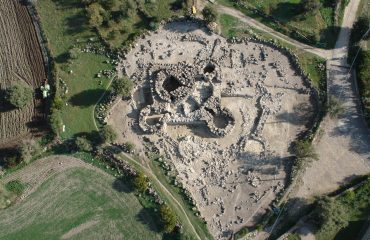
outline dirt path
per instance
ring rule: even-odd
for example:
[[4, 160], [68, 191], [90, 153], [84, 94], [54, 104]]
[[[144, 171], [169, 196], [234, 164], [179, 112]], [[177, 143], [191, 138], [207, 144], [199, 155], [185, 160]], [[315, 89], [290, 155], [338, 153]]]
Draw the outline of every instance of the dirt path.
[[202, 240], [201, 239], [193, 225], [191, 221], [188, 217], [182, 205], [172, 194], [161, 182], [152, 171], [152, 170], [147, 167], [143, 165], [139, 162], [134, 159], [129, 155], [125, 153], [122, 153], [125, 157], [126, 158], [130, 160], [133, 164], [139, 165], [140, 168], [144, 171], [146, 175], [150, 177], [152, 181], [154, 181], [167, 195], [177, 206], [181, 211], [184, 215], [186, 219], [185, 219], [191, 227], [196, 237], [200, 240]]
[[325, 118], [321, 126], [325, 132], [320, 140], [315, 143], [320, 160], [315, 162], [307, 170], [303, 177], [303, 185], [298, 193], [298, 197], [307, 197], [325, 193], [334, 190], [340, 185], [346, 183], [356, 175], [365, 174], [370, 171], [370, 134], [361, 114], [359, 99], [355, 84], [355, 78], [348, 76], [347, 53], [347, 49], [350, 31], [348, 30], [352, 27], [360, 0], [351, 0], [345, 11], [343, 22], [343, 26], [336, 44], [336, 48], [333, 51], [334, 58], [328, 62], [328, 92], [342, 101], [345, 108], [343, 115], [336, 119]]
[[[283, 34], [272, 29], [252, 18], [247, 16], [240, 11], [233, 8], [217, 4], [217, 8], [218, 12], [225, 14], [231, 15], [237, 18], [242, 22], [247, 24], [260, 30], [268, 33], [278, 39], [286, 42], [294, 46], [299, 49], [315, 54], [323, 58], [328, 59], [332, 58], [332, 51], [313, 47], [302, 43], [291, 38]], [[207, 1], [201, 0], [199, 5], [201, 9], [205, 5]]]

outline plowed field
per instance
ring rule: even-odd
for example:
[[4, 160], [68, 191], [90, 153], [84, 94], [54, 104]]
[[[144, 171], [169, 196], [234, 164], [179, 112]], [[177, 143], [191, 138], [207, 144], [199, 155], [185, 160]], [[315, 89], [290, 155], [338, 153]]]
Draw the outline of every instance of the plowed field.
[[44, 78], [46, 77], [41, 50], [31, 18], [26, 7], [16, 0], [0, 0], [0, 92], [1, 94], [15, 82], [22, 82], [35, 88], [35, 96], [33, 102], [26, 107], [20, 110], [16, 109], [10, 109], [2, 104], [0, 104], [0, 147], [10, 144], [20, 138], [32, 134], [40, 134], [39, 127], [45, 118], [42, 109], [42, 103], [39, 96], [39, 88]]

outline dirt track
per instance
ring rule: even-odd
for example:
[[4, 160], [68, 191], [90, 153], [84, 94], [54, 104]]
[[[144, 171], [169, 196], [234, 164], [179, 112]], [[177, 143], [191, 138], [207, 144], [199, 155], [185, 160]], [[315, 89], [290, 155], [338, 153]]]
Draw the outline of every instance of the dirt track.
[[[39, 88], [42, 80], [46, 77], [44, 67], [41, 51], [33, 24], [30, 16], [28, 13], [26, 6], [21, 5], [19, 1], [5, 0], [0, 0], [0, 69], [0, 91], [8, 89], [14, 82], [22, 82], [34, 88], [35, 90]], [[0, 106], [0, 146], [6, 142], [7, 144], [14, 140], [30, 133], [36, 134], [38, 131], [35, 127], [38, 121], [42, 120], [44, 116], [39, 108], [42, 108], [40, 100], [35, 98], [33, 103], [21, 110], [11, 109], [5, 106]]]

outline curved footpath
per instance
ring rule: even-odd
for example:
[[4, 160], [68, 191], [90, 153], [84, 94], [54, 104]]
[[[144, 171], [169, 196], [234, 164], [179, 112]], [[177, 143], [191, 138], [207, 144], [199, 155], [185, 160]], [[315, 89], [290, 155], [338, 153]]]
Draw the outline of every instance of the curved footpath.
[[[277, 31], [276, 31], [260, 22], [246, 15], [240, 11], [233, 8], [217, 4], [217, 8], [218, 12], [225, 14], [231, 15], [239, 19], [240, 21], [257, 29], [268, 33], [274, 37], [278, 39], [286, 42], [294, 46], [299, 49], [315, 54], [325, 59], [330, 59], [332, 56], [332, 50], [328, 50], [314, 47], [305, 44], [291, 38]], [[201, 6], [204, 6], [206, 1], [200, 3]]]

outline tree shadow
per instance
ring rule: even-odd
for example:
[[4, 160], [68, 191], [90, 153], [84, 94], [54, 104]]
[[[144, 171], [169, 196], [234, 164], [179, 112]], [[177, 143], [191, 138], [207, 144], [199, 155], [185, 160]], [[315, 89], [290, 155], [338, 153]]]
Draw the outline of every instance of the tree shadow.
[[55, 61], [58, 63], [67, 63], [69, 59], [69, 53], [67, 52], [63, 52], [65, 53], [62, 53], [55, 57]]
[[8, 168], [11, 167], [15, 166], [20, 163], [19, 156], [19, 152], [17, 148], [18, 147], [10, 147], [6, 148], [1, 148], [0, 151], [0, 167]]
[[73, 0], [53, 0], [53, 1], [58, 7], [58, 8], [62, 9], [79, 8], [84, 7], [83, 3], [81, 1]]
[[94, 130], [95, 131], [87, 132], [81, 132], [74, 135], [74, 138], [81, 137], [85, 138], [89, 141], [95, 145], [99, 145], [103, 143], [103, 139], [101, 137], [100, 133], [98, 131]]
[[66, 24], [68, 27], [65, 31], [66, 34], [77, 34], [82, 32], [86, 30], [88, 20], [84, 11], [83, 9], [76, 14], [67, 18], [66, 19]]
[[310, 119], [314, 117], [313, 107], [308, 103], [301, 103], [299, 104], [294, 106], [293, 108], [293, 112], [284, 112], [276, 116], [277, 119], [283, 122], [286, 122], [295, 125], [301, 125], [306, 126], [311, 122]]
[[335, 47], [336, 48], [340, 48], [345, 47], [346, 42], [344, 41], [340, 41], [338, 46], [336, 46], [336, 44], [340, 31], [348, 31], [348, 35], [351, 29], [347, 28], [343, 28], [339, 26], [330, 26], [326, 28], [321, 30], [319, 35], [320, 35], [319, 43], [324, 43], [326, 44], [325, 48], [330, 49]]
[[272, 16], [273, 16], [277, 19], [282, 22], [288, 22], [292, 20], [303, 13], [303, 12], [301, 8], [301, 4], [299, 3], [283, 2], [279, 2], [273, 10], [272, 12]]
[[97, 101], [104, 93], [105, 91], [102, 89], [89, 89], [91, 90], [86, 90], [76, 94], [69, 99], [69, 102], [74, 106], [84, 107], [88, 107], [94, 105]]
[[160, 230], [159, 222], [155, 220], [158, 219], [159, 219], [159, 215], [155, 210], [154, 208], [142, 208], [139, 212], [135, 217], [136, 220], [141, 223], [149, 227], [150, 230], [154, 232], [158, 233], [162, 232]]
[[127, 193], [131, 193], [134, 192], [134, 189], [132, 185], [129, 177], [127, 176], [121, 176], [123, 177], [116, 178], [114, 182], [112, 184], [113, 189], [114, 189], [119, 192]]

